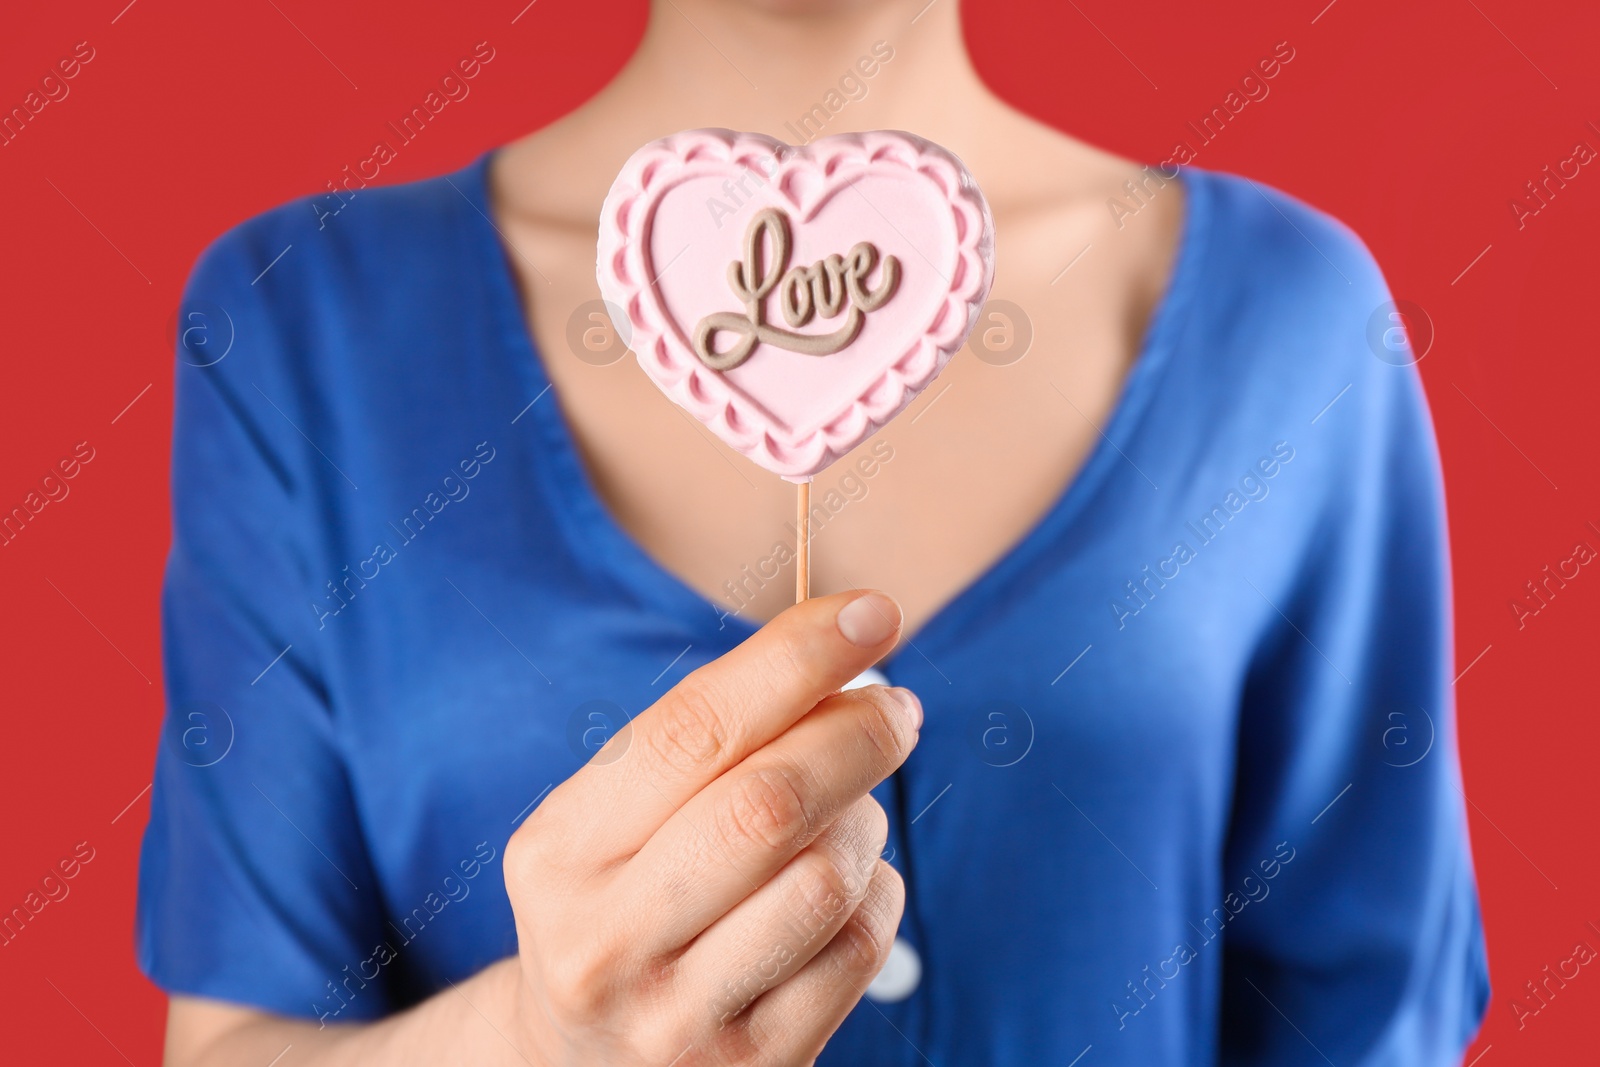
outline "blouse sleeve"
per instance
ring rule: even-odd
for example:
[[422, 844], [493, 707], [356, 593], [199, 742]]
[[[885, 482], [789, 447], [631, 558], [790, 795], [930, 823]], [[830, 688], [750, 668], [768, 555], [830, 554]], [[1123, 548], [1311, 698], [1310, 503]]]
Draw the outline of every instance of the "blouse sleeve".
[[281, 248], [269, 216], [224, 237], [203, 256], [193, 273], [180, 311], [173, 466], [173, 538], [162, 599], [166, 713], [140, 867], [137, 930], [139, 965], [167, 991], [237, 1002], [292, 1016], [366, 1018], [384, 1013], [383, 977], [356, 975], [381, 937], [382, 909], [359, 827], [321, 664], [309, 590], [319, 582], [308, 548], [313, 517], [328, 512], [332, 494], [350, 491], [300, 431], [314, 432], [301, 324], [271, 274], [261, 274]]
[[[1234, 810], [1226, 848], [1224, 889], [1252, 902], [1228, 928], [1224, 943], [1221, 1063], [1236, 1066], [1338, 1063], [1343, 1067], [1455, 1065], [1482, 1018], [1488, 995], [1484, 947], [1464, 814], [1454, 728], [1449, 573], [1441, 475], [1430, 420], [1416, 369], [1379, 361], [1354, 337], [1359, 352], [1346, 360], [1350, 392], [1320, 417], [1305, 450], [1322, 456], [1315, 533], [1303, 547], [1262, 565], [1263, 633], [1243, 695]], [[1368, 269], [1360, 318], [1389, 295], [1363, 248]]]

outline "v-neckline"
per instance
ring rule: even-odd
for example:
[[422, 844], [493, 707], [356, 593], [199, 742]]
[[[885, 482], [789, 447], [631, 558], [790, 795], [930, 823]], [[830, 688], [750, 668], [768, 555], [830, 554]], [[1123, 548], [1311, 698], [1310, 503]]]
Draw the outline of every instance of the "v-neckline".
[[[493, 149], [465, 168], [465, 195], [476, 210], [476, 247], [485, 259], [498, 332], [530, 399], [514, 421], [529, 418], [544, 445], [532, 461], [545, 469], [563, 531], [597, 579], [617, 585], [655, 607], [710, 644], [735, 644], [758, 631], [759, 624], [727, 611], [656, 559], [622, 526], [599, 495], [543, 362], [510, 256], [516, 251], [493, 218], [489, 183]], [[941, 645], [981, 609], [987, 597], [1078, 521], [1098, 485], [1122, 463], [1132, 463], [1125, 454], [1181, 333], [1210, 234], [1210, 191], [1203, 171], [1184, 169], [1178, 174], [1185, 194], [1183, 215], [1169, 276], [1105, 426], [1097, 427], [1098, 440], [1042, 517], [992, 563], [935, 610], [878, 668], [890, 676], [899, 660], [912, 654], [934, 664], [924, 649]]]

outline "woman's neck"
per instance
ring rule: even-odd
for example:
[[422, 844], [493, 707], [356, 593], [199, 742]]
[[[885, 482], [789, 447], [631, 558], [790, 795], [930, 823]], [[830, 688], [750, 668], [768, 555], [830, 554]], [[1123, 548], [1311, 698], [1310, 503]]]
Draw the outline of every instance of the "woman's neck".
[[648, 141], [685, 129], [716, 127], [762, 132], [794, 145], [832, 134], [875, 129], [905, 129], [955, 150], [978, 178], [997, 214], [1107, 185], [1113, 158], [1045, 127], [1009, 107], [984, 86], [967, 56], [957, 0], [860, 0], [836, 5], [842, 9], [788, 13], [780, 0], [654, 0], [649, 23], [639, 48], [609, 85], [580, 108], [503, 152], [497, 166], [502, 206], [578, 232], [592, 226], [607, 188], [631, 152]]
[[957, 0], [879, 0], [838, 6], [844, 10], [796, 14], [741, 0], [655, 0], [644, 40], [607, 92], [635, 110], [643, 103], [662, 131], [713, 125], [764, 132], [793, 144], [831, 133], [884, 128], [912, 129], [939, 141], [955, 140], [958, 127], [977, 118], [975, 112], [997, 105], [975, 74], [963, 42]]

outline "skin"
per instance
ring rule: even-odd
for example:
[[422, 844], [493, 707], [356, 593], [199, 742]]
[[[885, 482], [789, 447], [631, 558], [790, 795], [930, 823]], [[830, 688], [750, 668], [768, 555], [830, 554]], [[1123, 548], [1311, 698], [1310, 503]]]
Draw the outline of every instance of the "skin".
[[[522, 952], [381, 1023], [318, 1026], [212, 1000], [172, 997], [165, 1063], [185, 1067], [241, 1063], [314, 1064], [790, 1064], [811, 1062], [881, 967], [904, 907], [900, 878], [879, 858], [888, 823], [868, 791], [900, 765], [914, 744], [921, 707], [905, 690], [836, 690], [916, 630], [1025, 534], [1062, 492], [1099, 436], [1169, 276], [1184, 204], [1174, 182], [1118, 229], [1106, 205], [1142, 167], [1085, 145], [1017, 113], [982, 86], [965, 53], [956, 0], [767, 0], [659, 0], [638, 52], [602, 92], [569, 116], [501, 150], [491, 170], [494, 210], [518, 275], [534, 338], [595, 485], [614, 517], [654, 558], [711, 601], [767, 626], [737, 650], [696, 672], [649, 709], [595, 761], [553, 791], [510, 839], [504, 864]], [[996, 218], [997, 276], [992, 296], [1019, 305], [1032, 323], [1033, 345], [1021, 361], [1000, 368], [959, 353], [924, 400], [875, 439], [891, 443], [894, 455], [813, 542], [812, 590], [898, 589], [898, 601], [837, 593], [791, 608], [793, 575], [784, 573], [741, 602], [723, 586], [787, 539], [794, 489], [724, 447], [666, 401], [630, 358], [597, 368], [567, 350], [567, 320], [598, 293], [593, 270], [599, 206], [622, 163], [641, 143], [681, 129], [715, 125], [779, 136], [880, 39], [895, 53], [823, 131], [909, 129], [957, 152], [981, 185]], [[814, 500], [838, 483], [853, 455], [818, 477]], [[876, 623], [880, 633], [860, 648], [843, 636]]]

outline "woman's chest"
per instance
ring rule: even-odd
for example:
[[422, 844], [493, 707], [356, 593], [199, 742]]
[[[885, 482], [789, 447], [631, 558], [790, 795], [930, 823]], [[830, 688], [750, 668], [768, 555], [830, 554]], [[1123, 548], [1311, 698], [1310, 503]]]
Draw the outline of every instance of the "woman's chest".
[[[968, 343], [937, 380], [891, 424], [815, 478], [810, 508], [812, 588], [816, 593], [861, 586], [883, 587], [900, 599], [913, 632], [1020, 540], [1061, 494], [1099, 439], [1138, 347], [1150, 311], [1124, 283], [1124, 269], [1078, 272], [1056, 234], [1022, 236], [1003, 230], [997, 282]], [[664, 397], [625, 352], [593, 284], [592, 247], [571, 237], [556, 237], [533, 230], [515, 239], [531, 259], [521, 272], [524, 302], [538, 351], [598, 495], [622, 528], [662, 566], [722, 609], [760, 623], [793, 601], [793, 547], [798, 533], [794, 487], [744, 459]]]

